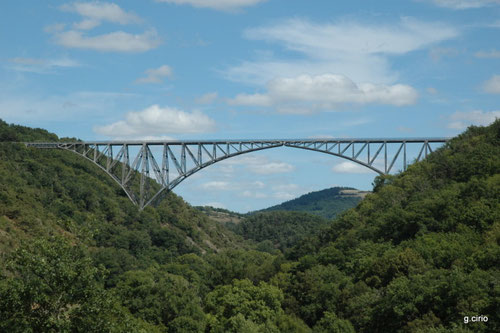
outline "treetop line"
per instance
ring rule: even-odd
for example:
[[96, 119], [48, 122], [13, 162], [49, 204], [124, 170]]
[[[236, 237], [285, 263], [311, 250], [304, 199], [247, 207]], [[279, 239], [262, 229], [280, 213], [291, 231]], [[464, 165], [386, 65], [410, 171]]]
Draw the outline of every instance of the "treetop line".
[[[402, 170], [406, 170], [411, 156], [411, 161], [419, 161], [433, 151], [432, 145], [445, 143], [449, 138], [344, 138], [340, 139], [229, 140], [197, 141], [193, 140], [177, 141], [98, 141], [72, 142], [24, 142], [27, 147], [50, 149], [62, 149], [71, 151], [91, 161], [103, 170], [120, 185], [132, 202], [142, 210], [149, 205], [158, 203], [164, 195], [185, 179], [203, 168], [223, 160], [240, 155], [261, 150], [280, 147], [291, 147], [324, 153], [343, 158], [368, 168], [381, 175], [389, 174], [394, 169], [395, 163], [399, 163]], [[139, 181], [133, 181], [139, 175]], [[151, 177], [151, 169], [154, 178]]]

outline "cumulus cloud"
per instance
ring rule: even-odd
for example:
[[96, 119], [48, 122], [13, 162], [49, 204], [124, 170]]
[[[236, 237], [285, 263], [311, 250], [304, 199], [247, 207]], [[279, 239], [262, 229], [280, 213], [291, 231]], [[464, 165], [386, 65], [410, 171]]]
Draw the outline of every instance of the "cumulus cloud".
[[187, 4], [197, 8], [207, 8], [224, 11], [232, 11], [240, 9], [245, 7], [253, 6], [268, 0], [156, 0], [157, 2], [161, 2], [174, 4], [181, 5]]
[[77, 13], [83, 17], [82, 21], [74, 24], [73, 26], [75, 29], [86, 30], [92, 29], [100, 24], [104, 21], [125, 25], [125, 24], [141, 22], [140, 21], [139, 17], [132, 13], [128, 13], [114, 3], [92, 2], [73, 2], [75, 3], [61, 5], [60, 10]]
[[89, 36], [79, 31], [71, 30], [55, 34], [55, 39], [56, 43], [62, 46], [73, 48], [87, 49], [108, 52], [144, 52], [157, 47], [160, 43], [156, 31], [152, 30], [139, 34], [132, 34], [120, 31], [94, 36]]
[[339, 163], [334, 166], [333, 165], [332, 171], [339, 173], [346, 173], [359, 174], [371, 173], [375, 172], [373, 171], [368, 168], [356, 163], [348, 161], [344, 161]]
[[166, 65], [163, 65], [158, 68], [153, 69], [149, 69], [145, 71], [146, 76], [138, 79], [137, 78], [136, 83], [152, 83], [157, 84], [162, 83], [164, 78], [168, 78], [172, 77], [173, 72], [170, 66]]
[[475, 8], [478, 8], [500, 4], [500, 0], [429, 0], [434, 4], [441, 7], [459, 10]]
[[457, 111], [448, 117], [448, 128], [462, 130], [466, 128], [471, 125], [481, 126], [485, 126], [495, 121], [495, 119], [500, 118], [500, 111], [496, 111], [484, 112], [481, 110], [474, 110], [476, 111], [465, 112], [461, 112]]
[[459, 30], [452, 26], [440, 23], [425, 22], [410, 18], [403, 18], [394, 24], [368, 24], [347, 20], [330, 23], [317, 23], [302, 19], [290, 19], [266, 26], [247, 29], [243, 34], [248, 39], [264, 41], [282, 46], [287, 51], [295, 52], [298, 56], [291, 59], [280, 59], [267, 55], [264, 60], [247, 61], [227, 69], [223, 74], [230, 80], [264, 86], [266, 90], [255, 93], [243, 92], [227, 100], [228, 104], [238, 106], [272, 107], [280, 113], [299, 114], [306, 114], [337, 109], [344, 104], [379, 104], [400, 106], [411, 105], [417, 102], [418, 94], [413, 87], [398, 82], [398, 74], [390, 68], [389, 57], [394, 57], [430, 47], [459, 35]]
[[315, 76], [303, 75], [292, 78], [281, 78], [270, 81], [267, 86], [267, 94], [240, 94], [227, 102], [231, 105], [264, 106], [275, 106], [279, 113], [300, 113], [307, 114], [315, 111], [334, 108], [343, 103], [366, 104], [384, 104], [400, 106], [414, 104], [418, 96], [416, 90], [409, 86], [400, 84], [390, 85], [363, 83], [357, 84], [345, 76], [329, 74]]
[[485, 92], [493, 94], [500, 94], [500, 75], [493, 75], [491, 78], [484, 83], [483, 88]]
[[147, 136], [155, 136], [168, 135], [179, 133], [202, 133], [215, 131], [216, 122], [204, 114], [197, 111], [190, 113], [169, 107], [161, 107], [157, 105], [153, 105], [143, 110], [136, 112], [130, 112], [125, 115], [125, 119], [105, 126], [98, 126], [94, 128], [95, 132], [109, 137], [132, 138], [141, 138]]

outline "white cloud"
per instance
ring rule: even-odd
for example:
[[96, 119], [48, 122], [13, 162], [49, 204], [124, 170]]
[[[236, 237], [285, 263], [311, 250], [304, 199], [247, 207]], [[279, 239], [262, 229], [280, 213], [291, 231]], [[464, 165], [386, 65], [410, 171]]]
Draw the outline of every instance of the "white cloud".
[[454, 27], [440, 23], [424, 22], [409, 18], [403, 18], [395, 24], [367, 24], [350, 21], [320, 24], [301, 19], [289, 19], [270, 26], [247, 29], [244, 34], [246, 38], [265, 41], [283, 46], [288, 51], [296, 52], [299, 56], [293, 60], [285, 59], [273, 59], [272, 55], [266, 54], [263, 60], [246, 61], [239, 65], [227, 69], [224, 74], [228, 80], [266, 86], [266, 90], [255, 93], [241, 93], [227, 100], [228, 104], [238, 106], [272, 107], [281, 113], [298, 114], [308, 114], [320, 111], [329, 111], [334, 110], [345, 104], [380, 104], [401, 106], [414, 104], [418, 97], [417, 91], [409, 85], [397, 83], [398, 73], [390, 69], [389, 58], [429, 47], [459, 35], [459, 31]]
[[357, 81], [390, 83], [397, 79], [397, 75], [390, 70], [387, 60], [379, 55], [373, 56], [363, 56], [359, 55], [351, 56], [339, 56], [328, 59], [313, 59], [289, 60], [281, 59], [269, 60], [245, 61], [238, 65], [225, 69], [222, 74], [227, 80], [253, 85], [263, 85], [272, 80], [283, 76], [283, 73], [291, 77], [299, 76], [306, 73], [310, 75], [321, 75], [327, 73], [338, 73], [349, 77]]
[[371, 173], [375, 172], [373, 171], [368, 168], [356, 163], [348, 161], [344, 161], [339, 163], [334, 166], [333, 165], [332, 171], [339, 173], [348, 173], [357, 174]]
[[500, 94], [500, 75], [493, 75], [491, 78], [484, 83], [483, 88], [485, 92], [493, 94]]
[[56, 24], [46, 27], [45, 31], [54, 34], [54, 39], [56, 43], [64, 47], [95, 50], [107, 52], [144, 52], [157, 47], [161, 43], [155, 30], [150, 30], [140, 34], [133, 34], [121, 31], [116, 31], [98, 35], [90, 36], [84, 31], [93, 29], [98, 26], [103, 22], [109, 22], [124, 25], [132, 23], [137, 23], [141, 21], [139, 17], [132, 13], [128, 13], [115, 4], [95, 1], [93, 2], [76, 2], [58, 7], [64, 11], [77, 13], [82, 16], [82, 21], [73, 24], [73, 29], [64, 31], [65, 25], [61, 24]]
[[488, 125], [493, 122], [496, 118], [500, 118], [500, 111], [484, 112], [480, 110], [474, 110], [476, 111], [464, 112], [456, 112], [448, 117], [448, 128], [462, 130], [466, 128], [471, 125], [482, 126]]
[[56, 43], [62, 46], [73, 48], [87, 49], [108, 52], [144, 52], [157, 47], [160, 43], [157, 34], [153, 29], [142, 34], [132, 34], [120, 31], [94, 36], [88, 36], [79, 31], [71, 30], [55, 34], [55, 39]]
[[500, 4], [500, 0], [429, 0], [436, 5], [441, 7], [459, 10], [464, 9], [479, 8], [494, 5]]
[[324, 74], [319, 76], [302, 75], [292, 78], [281, 78], [270, 81], [267, 86], [267, 94], [239, 94], [233, 99], [228, 100], [229, 105], [270, 106], [274, 106], [280, 113], [298, 113], [307, 114], [315, 111], [334, 108], [341, 104], [347, 103], [362, 104], [384, 104], [400, 106], [414, 104], [418, 96], [416, 90], [409, 86], [400, 84], [388, 85], [365, 83], [356, 84], [348, 78], [342, 75]]
[[251, 6], [267, 1], [268, 0], [155, 0], [158, 2], [172, 3], [173, 4], [182, 5], [186, 4], [198, 8], [208, 8], [217, 10], [228, 11], [232, 11]]
[[249, 164], [248, 168], [250, 171], [258, 174], [270, 174], [287, 173], [293, 171], [295, 168], [291, 165], [287, 163], [281, 162], [268, 162], [270, 163], [250, 165]]
[[269, 160], [266, 156], [245, 154], [245, 155], [240, 156], [233, 158], [220, 162], [220, 165], [228, 166], [235, 165], [242, 165], [249, 171], [256, 174], [265, 175], [282, 173], [286, 173], [295, 170], [294, 166], [284, 162], [279, 161], [275, 161]]
[[211, 132], [215, 130], [215, 121], [204, 114], [197, 111], [190, 113], [169, 107], [161, 107], [157, 105], [153, 105], [143, 110], [136, 112], [130, 112], [125, 115], [125, 120], [121, 120], [106, 126], [98, 126], [94, 128], [94, 131], [99, 134], [111, 137], [132, 138], [140, 138], [146, 136], [170, 135], [176, 133], [200, 133]]
[[282, 23], [272, 26], [249, 29], [245, 32], [246, 38], [277, 42], [283, 44], [287, 49], [309, 55], [314, 58], [331, 58], [341, 54], [404, 54], [456, 36], [458, 33], [455, 28], [439, 23], [428, 23], [409, 18], [402, 18], [398, 25], [376, 25], [362, 24], [355, 22], [341, 22], [334, 24], [316, 24], [305, 20], [297, 19], [286, 20]]
[[63, 122], [67, 121], [74, 122], [88, 121], [89, 116], [102, 115], [102, 110], [114, 110], [119, 102], [127, 103], [132, 98], [137, 97], [137, 95], [127, 93], [103, 92], [82, 91], [73, 93], [66, 95], [38, 96], [33, 94], [17, 94], [14, 92], [0, 92], [0, 118], [6, 119], [10, 122], [22, 123], [35, 121], [40, 122], [48, 121], [59, 122]]
[[12, 65], [8, 66], [8, 68], [19, 71], [26, 72], [31, 72], [41, 74], [52, 73], [58, 68], [68, 68], [81, 66], [78, 62], [69, 58], [47, 59], [17, 57], [9, 59], [9, 61]]
[[75, 2], [71, 4], [65, 4], [60, 7], [61, 10], [71, 12], [77, 13], [83, 17], [82, 21], [73, 25], [74, 29], [88, 30], [100, 25], [102, 21], [107, 21], [124, 25], [127, 24], [140, 22], [140, 19], [135, 14], [126, 12], [117, 5], [113, 3], [105, 3], [95, 1], [97, 2]]
[[238, 94], [235, 98], [231, 99], [228, 99], [227, 101], [229, 105], [239, 106], [243, 105], [250, 106], [270, 106], [273, 104], [271, 99], [269, 95], [256, 93], [258, 94]]
[[293, 19], [282, 21], [273, 25], [245, 30], [244, 36], [250, 39], [265, 41], [281, 45], [286, 49], [297, 53], [303, 57], [295, 60], [281, 59], [270, 59], [267, 55], [263, 60], [251, 61], [246, 61], [239, 65], [227, 69], [224, 73], [226, 77], [231, 80], [256, 84], [263, 84], [286, 73], [290, 77], [298, 76], [306, 73], [313, 76], [328, 73], [332, 73], [346, 76], [357, 82], [394, 83], [397, 79], [398, 74], [391, 70], [389, 65], [388, 56], [401, 55], [431, 46], [445, 40], [458, 36], [459, 32], [456, 28], [441, 23], [423, 22], [409, 18], [403, 18], [396, 24], [391, 25], [387, 24], [382, 25], [366, 24], [350, 21], [341, 21], [334, 23], [317, 24], [304, 19]]
[[195, 102], [198, 104], [210, 104], [217, 100], [218, 96], [218, 93], [216, 92], [209, 92], [211, 93], [207, 93], [197, 98], [196, 98]]
[[162, 83], [164, 78], [168, 78], [172, 77], [172, 70], [170, 66], [166, 65], [163, 65], [158, 68], [153, 69], [149, 69], [145, 71], [146, 75], [145, 77], [140, 78], [136, 80], [136, 83]]
[[201, 185], [201, 187], [203, 190], [218, 191], [225, 191], [233, 189], [230, 183], [229, 182], [221, 181], [211, 181]]
[[240, 196], [248, 198], [263, 199], [268, 197], [268, 195], [266, 193], [246, 190], [240, 193]]

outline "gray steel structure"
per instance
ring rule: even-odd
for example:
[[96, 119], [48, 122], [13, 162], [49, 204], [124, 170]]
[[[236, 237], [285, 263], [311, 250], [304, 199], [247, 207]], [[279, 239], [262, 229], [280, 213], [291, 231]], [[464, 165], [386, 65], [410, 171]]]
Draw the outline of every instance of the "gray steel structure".
[[[340, 157], [362, 165], [382, 175], [389, 174], [398, 158], [402, 160], [402, 169], [406, 170], [408, 164], [407, 145], [417, 145], [418, 156], [413, 160], [418, 161], [427, 156], [432, 150], [430, 144], [445, 143], [449, 138], [410, 138], [388, 139], [348, 139], [267, 140], [189, 141], [102, 141], [58, 143], [54, 142], [43, 143], [35, 142], [24, 143], [27, 147], [60, 149], [69, 150], [93, 162], [103, 170], [120, 185], [131, 201], [141, 209], [160, 200], [164, 194], [171, 190], [185, 179], [200, 170], [219, 161], [246, 153], [284, 146], [320, 152]], [[161, 154], [161, 164], [158, 163], [152, 150], [159, 149], [156, 153], [157, 156]], [[388, 157], [388, 146], [393, 146], [395, 153]], [[131, 159], [130, 149], [139, 149]], [[140, 181], [134, 183], [133, 178], [140, 173]], [[155, 179], [159, 186], [153, 184]], [[152, 171], [154, 178], [150, 177]]]

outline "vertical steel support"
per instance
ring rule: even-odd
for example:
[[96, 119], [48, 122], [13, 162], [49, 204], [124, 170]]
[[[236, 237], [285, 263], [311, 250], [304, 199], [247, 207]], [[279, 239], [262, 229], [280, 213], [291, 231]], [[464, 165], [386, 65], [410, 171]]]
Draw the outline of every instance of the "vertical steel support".
[[127, 173], [127, 170], [129, 166], [129, 149], [127, 144], [125, 142], [123, 147], [124, 151], [122, 167], [122, 185], [124, 185]]
[[202, 157], [202, 152], [201, 145], [199, 142], [197, 145], [197, 151], [198, 161], [201, 166], [203, 164]]
[[368, 140], [367, 144], [368, 146], [367, 149], [368, 147], [367, 152], [367, 163], [370, 164], [370, 142]]
[[163, 145], [162, 164], [162, 176], [164, 180], [166, 188], [167, 187], [169, 186], [169, 162], [167, 145], [165, 142]]
[[387, 174], [387, 161], [388, 163], [387, 158], [387, 143], [388, 142], [384, 141], [384, 156], [385, 162], [384, 160], [385, 166], [384, 173]]
[[186, 148], [185, 144], [182, 144], [181, 153], [181, 168], [184, 174], [186, 173]]
[[145, 184], [147, 180], [146, 177], [146, 166], [148, 161], [147, 157], [148, 153], [146, 148], [146, 144], [144, 143], [141, 148], [142, 154], [141, 168], [140, 189], [140, 196], [139, 200], [140, 204], [140, 208], [141, 210], [144, 206], [145, 200]]
[[112, 149], [112, 145], [108, 144], [107, 147], [107, 151], [106, 166], [106, 170], [109, 172], [113, 157]]
[[406, 141], [403, 141], [404, 149], [404, 164], [403, 171], [406, 171], [407, 167], [407, 156], [406, 145]]

